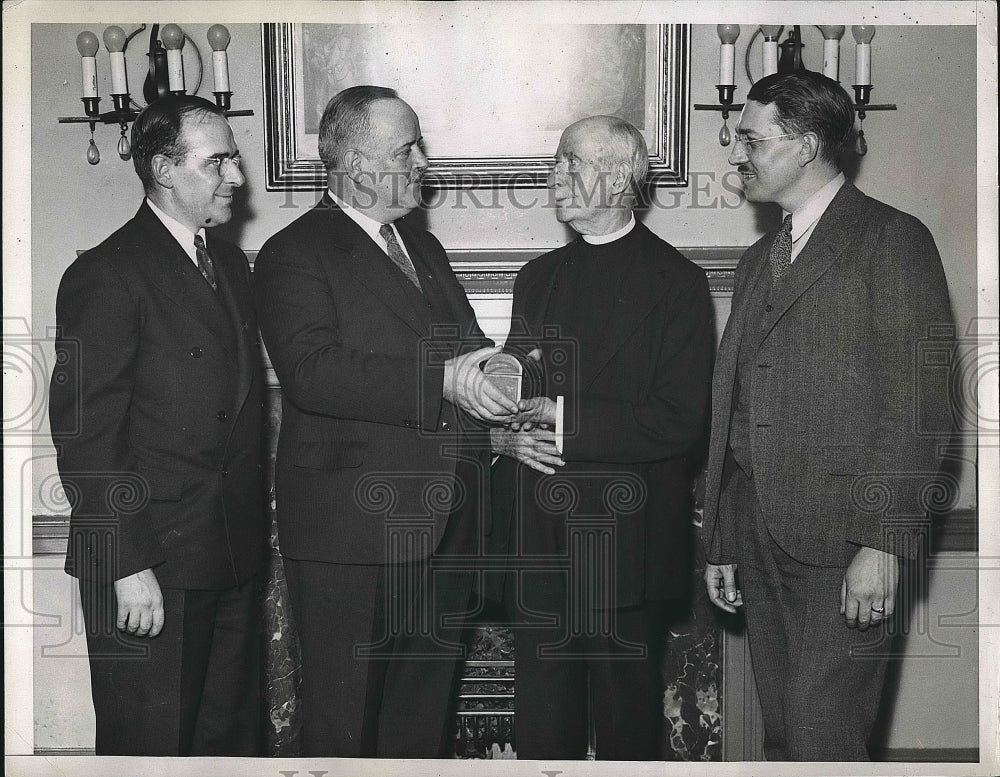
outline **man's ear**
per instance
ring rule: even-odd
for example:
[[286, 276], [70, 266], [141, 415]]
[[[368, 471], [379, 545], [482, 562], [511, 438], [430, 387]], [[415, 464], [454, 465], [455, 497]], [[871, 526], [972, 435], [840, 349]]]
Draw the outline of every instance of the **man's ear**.
[[808, 164], [815, 160], [819, 153], [820, 147], [820, 142], [817, 135], [812, 132], [807, 132], [802, 135], [799, 156], [799, 161], [800, 167], [804, 167]]
[[365, 173], [364, 162], [366, 158], [361, 152], [354, 148], [348, 148], [343, 154], [343, 167], [344, 171], [349, 178], [356, 183], [360, 182]]
[[631, 191], [632, 172], [631, 168], [626, 162], [620, 162], [615, 166], [614, 171], [615, 175], [612, 184], [612, 191], [616, 196]]
[[173, 186], [172, 174], [176, 164], [175, 160], [168, 156], [161, 154], [157, 154], [152, 158], [151, 165], [151, 170], [154, 181], [162, 188], [171, 189]]

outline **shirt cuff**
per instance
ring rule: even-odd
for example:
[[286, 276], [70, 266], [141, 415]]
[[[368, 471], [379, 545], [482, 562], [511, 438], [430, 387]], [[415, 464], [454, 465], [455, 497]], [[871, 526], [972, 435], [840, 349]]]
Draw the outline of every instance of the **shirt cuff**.
[[556, 406], [555, 443], [556, 449], [559, 454], [563, 454], [563, 427], [565, 404], [563, 395], [558, 395], [556, 399]]

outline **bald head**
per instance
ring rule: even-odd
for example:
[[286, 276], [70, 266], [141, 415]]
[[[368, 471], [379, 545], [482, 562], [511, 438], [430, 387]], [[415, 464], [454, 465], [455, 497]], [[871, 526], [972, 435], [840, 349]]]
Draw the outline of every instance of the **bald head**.
[[604, 170], [610, 171], [621, 165], [627, 165], [636, 186], [642, 185], [648, 170], [648, 148], [641, 134], [632, 124], [616, 116], [598, 115], [579, 120], [565, 129], [564, 136], [572, 131], [589, 138], [596, 147], [598, 156], [595, 160]]
[[553, 189], [558, 219], [582, 234], [598, 235], [607, 234], [625, 225], [630, 217], [638, 189], [645, 177], [648, 167], [648, 151], [644, 140], [636, 128], [618, 117], [599, 115], [580, 120], [566, 128], [562, 134], [556, 154], [556, 163], [549, 178], [549, 187]]

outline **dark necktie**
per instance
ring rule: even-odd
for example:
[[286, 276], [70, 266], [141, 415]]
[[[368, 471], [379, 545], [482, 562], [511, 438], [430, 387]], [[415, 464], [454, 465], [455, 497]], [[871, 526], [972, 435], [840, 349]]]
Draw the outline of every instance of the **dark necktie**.
[[383, 224], [380, 228], [379, 233], [386, 243], [388, 256], [399, 269], [405, 274], [408, 279], [417, 289], [422, 291], [415, 269], [411, 261], [400, 245], [390, 224]]
[[196, 234], [194, 238], [194, 243], [196, 250], [197, 267], [214, 292], [218, 290], [216, 278], [216, 274], [213, 262], [202, 237]]
[[782, 226], [770, 248], [769, 259], [773, 278], [775, 282], [780, 280], [790, 267], [791, 259], [792, 239], [791, 235], [792, 225], [792, 217], [790, 213], [783, 219]]

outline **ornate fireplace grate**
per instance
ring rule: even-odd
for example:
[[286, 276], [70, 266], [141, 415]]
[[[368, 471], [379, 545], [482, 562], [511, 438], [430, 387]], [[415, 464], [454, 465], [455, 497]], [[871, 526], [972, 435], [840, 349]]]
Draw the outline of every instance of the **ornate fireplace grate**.
[[489, 758], [512, 752], [514, 747], [514, 660], [481, 660], [471, 659], [466, 661], [459, 686], [455, 751], [457, 758]]

